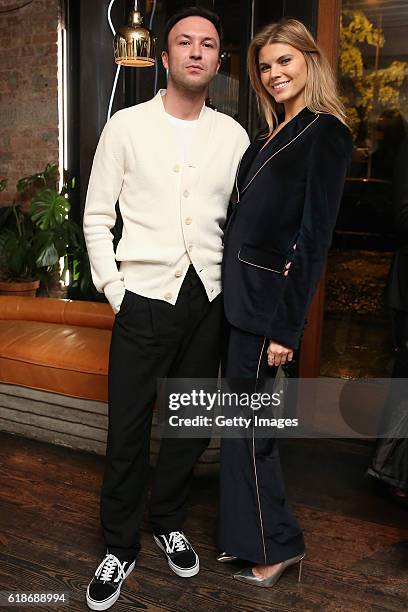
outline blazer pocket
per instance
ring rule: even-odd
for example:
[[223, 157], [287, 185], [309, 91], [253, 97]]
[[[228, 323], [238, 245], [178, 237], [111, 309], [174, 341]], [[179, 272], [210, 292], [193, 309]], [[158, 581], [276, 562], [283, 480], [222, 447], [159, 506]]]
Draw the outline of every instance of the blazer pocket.
[[264, 250], [247, 244], [243, 244], [238, 253], [238, 260], [252, 266], [279, 274], [283, 274], [285, 270], [285, 267], [289, 260], [288, 260], [287, 256], [275, 250]]

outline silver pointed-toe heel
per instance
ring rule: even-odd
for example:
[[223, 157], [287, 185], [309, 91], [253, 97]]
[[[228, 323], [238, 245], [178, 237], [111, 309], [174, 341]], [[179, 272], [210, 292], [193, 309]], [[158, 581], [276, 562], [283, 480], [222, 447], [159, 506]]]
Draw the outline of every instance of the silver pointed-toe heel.
[[221, 563], [233, 562], [239, 559], [238, 558], [238, 557], [231, 555], [225, 552], [221, 552], [217, 557], [216, 560]]
[[254, 575], [251, 568], [247, 568], [240, 571], [233, 575], [234, 579], [256, 586], [263, 587], [273, 587], [286, 569], [291, 566], [299, 563], [298, 583], [301, 581], [302, 573], [302, 564], [305, 554], [303, 554], [298, 556], [288, 559], [280, 563], [280, 564], [272, 574], [266, 578], [260, 578]]

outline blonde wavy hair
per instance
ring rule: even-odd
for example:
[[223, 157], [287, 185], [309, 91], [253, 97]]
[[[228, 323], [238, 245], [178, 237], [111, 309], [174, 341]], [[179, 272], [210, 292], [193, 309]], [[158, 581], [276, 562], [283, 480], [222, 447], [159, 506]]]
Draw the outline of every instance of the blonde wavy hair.
[[309, 31], [300, 21], [293, 19], [284, 19], [276, 23], [273, 23], [263, 28], [252, 40], [248, 49], [247, 62], [249, 77], [261, 110], [268, 125], [269, 130], [266, 139], [270, 136], [278, 125], [277, 110], [277, 104], [272, 96], [265, 88], [261, 80], [259, 68], [259, 52], [266, 44], [281, 43], [290, 45], [302, 53], [305, 59], [307, 67], [307, 79], [305, 87], [305, 103], [308, 109], [314, 112], [331, 114], [338, 118], [342, 123], [346, 124], [346, 113], [338, 93], [336, 81], [329, 62]]

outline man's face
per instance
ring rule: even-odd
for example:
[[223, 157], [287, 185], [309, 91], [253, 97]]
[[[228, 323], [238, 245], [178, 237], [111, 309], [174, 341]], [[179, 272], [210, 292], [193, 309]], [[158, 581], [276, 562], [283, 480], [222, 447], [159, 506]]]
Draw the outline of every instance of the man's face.
[[219, 56], [220, 50], [220, 43], [217, 31], [213, 24], [205, 18], [194, 16], [181, 19], [170, 31], [168, 38], [168, 52], [162, 52], [162, 59], [165, 69], [169, 71], [169, 79], [180, 87], [192, 92], [205, 91], [218, 71], [220, 64]]

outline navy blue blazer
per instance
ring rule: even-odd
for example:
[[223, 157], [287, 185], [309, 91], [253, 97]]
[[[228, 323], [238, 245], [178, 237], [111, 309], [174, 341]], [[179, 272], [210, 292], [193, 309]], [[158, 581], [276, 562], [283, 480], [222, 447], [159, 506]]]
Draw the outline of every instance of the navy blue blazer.
[[[332, 115], [314, 113], [305, 108], [297, 115], [262, 149], [266, 139], [256, 139], [245, 152], [237, 172], [232, 212], [227, 222], [224, 235], [223, 282], [225, 313], [230, 324], [249, 332], [266, 337], [288, 347], [295, 348], [299, 346], [308, 309], [324, 268], [342, 196], [347, 169], [351, 159], [352, 141], [348, 128]], [[290, 260], [291, 266], [288, 277], [283, 276], [285, 266]]]

